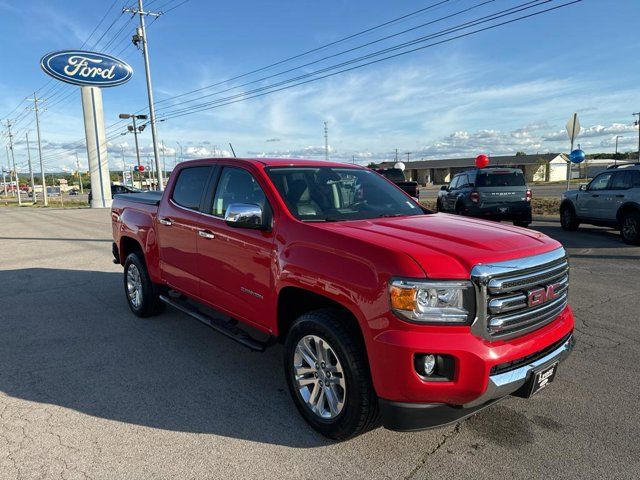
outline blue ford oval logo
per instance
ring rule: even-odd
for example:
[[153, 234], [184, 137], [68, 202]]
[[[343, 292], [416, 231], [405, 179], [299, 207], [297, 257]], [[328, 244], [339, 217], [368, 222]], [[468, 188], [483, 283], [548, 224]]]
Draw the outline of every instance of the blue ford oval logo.
[[125, 83], [131, 78], [133, 71], [128, 64], [112, 56], [101, 53], [77, 50], [66, 50], [47, 54], [41, 60], [41, 68], [49, 75], [64, 82], [81, 86], [108, 87], [116, 86]]

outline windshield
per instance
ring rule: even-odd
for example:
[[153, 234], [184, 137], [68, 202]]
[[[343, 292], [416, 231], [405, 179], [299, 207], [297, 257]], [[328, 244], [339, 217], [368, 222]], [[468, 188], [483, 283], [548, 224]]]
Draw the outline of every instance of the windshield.
[[518, 172], [504, 171], [504, 172], [478, 173], [476, 181], [476, 187], [502, 187], [525, 186], [525, 180], [522, 173]]
[[297, 218], [304, 221], [340, 221], [424, 214], [422, 208], [414, 201], [371, 170], [329, 167], [273, 167], [266, 169], [269, 176], [292, 214]]

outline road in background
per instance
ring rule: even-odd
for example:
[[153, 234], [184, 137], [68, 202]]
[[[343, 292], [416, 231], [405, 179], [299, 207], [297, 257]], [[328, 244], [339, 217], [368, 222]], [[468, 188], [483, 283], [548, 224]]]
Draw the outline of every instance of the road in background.
[[640, 343], [638, 286], [640, 248], [623, 245], [614, 231], [592, 228], [565, 234], [556, 223], [535, 223], [535, 228], [562, 241], [571, 255], [571, 302], [576, 315], [577, 351], [560, 367], [556, 382], [529, 401], [510, 398], [458, 424], [429, 431], [403, 434], [379, 429], [345, 443], [332, 443], [315, 433], [301, 419], [288, 395], [282, 372], [281, 347], [277, 345], [263, 354], [253, 353], [171, 308], [157, 318], [139, 319], [130, 312], [124, 297], [121, 266], [112, 264], [109, 210], [58, 210], [1, 208], [2, 230], [0, 242], [0, 478], [256, 478], [448, 478], [634, 478], [640, 470], [638, 387], [640, 383]]

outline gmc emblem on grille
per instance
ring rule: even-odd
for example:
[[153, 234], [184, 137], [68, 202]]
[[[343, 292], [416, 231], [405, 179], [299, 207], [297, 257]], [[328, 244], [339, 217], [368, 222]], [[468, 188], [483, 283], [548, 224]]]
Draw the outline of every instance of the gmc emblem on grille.
[[559, 296], [557, 292], [561, 287], [559, 283], [540, 288], [533, 290], [527, 292], [527, 303], [529, 307], [534, 307], [555, 299]]

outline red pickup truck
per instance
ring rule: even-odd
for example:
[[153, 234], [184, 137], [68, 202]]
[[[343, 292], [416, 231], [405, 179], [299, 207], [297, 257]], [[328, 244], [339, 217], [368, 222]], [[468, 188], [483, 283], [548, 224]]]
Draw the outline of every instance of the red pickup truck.
[[422, 429], [457, 421], [509, 395], [530, 397], [554, 380], [559, 363], [572, 351], [574, 320], [568, 304], [568, 265], [565, 251], [558, 242], [538, 232], [475, 219], [430, 212], [395, 185], [369, 169], [323, 161], [224, 158], [182, 162], [173, 172], [163, 194], [116, 195], [112, 210], [114, 261], [123, 265], [125, 295], [133, 313], [142, 317], [158, 314], [167, 304], [188, 314], [251, 349], [260, 351], [277, 342], [284, 344], [284, 372], [295, 406], [311, 426], [330, 438], [346, 439], [379, 425], [402, 431]]

